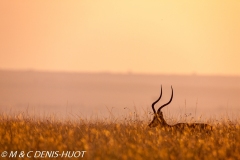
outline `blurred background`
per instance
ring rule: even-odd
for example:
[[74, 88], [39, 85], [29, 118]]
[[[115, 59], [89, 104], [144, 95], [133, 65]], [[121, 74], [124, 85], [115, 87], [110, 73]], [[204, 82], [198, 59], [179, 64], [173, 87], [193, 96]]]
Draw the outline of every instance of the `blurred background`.
[[159, 105], [169, 100], [172, 84], [174, 91], [174, 99], [171, 105], [164, 109], [165, 114], [176, 116], [190, 115], [196, 117], [203, 115], [207, 117], [217, 116], [223, 114], [233, 117], [239, 113], [240, 102], [239, 98], [240, 94], [240, 28], [240, 2], [219, 0], [207, 1], [176, 1], [166, 1], [123, 0], [117, 2], [108, 0], [96, 1], [89, 0], [49, 1], [32, 0], [20, 1], [13, 1], [1, 0], [0, 6], [0, 110], [5, 113], [24, 112], [28, 111], [35, 115], [49, 115], [53, 114], [59, 117], [84, 117], [112, 115], [120, 116], [137, 111], [141, 114], [150, 116], [152, 102], [157, 99], [160, 91], [160, 86], [163, 85], [163, 98]]

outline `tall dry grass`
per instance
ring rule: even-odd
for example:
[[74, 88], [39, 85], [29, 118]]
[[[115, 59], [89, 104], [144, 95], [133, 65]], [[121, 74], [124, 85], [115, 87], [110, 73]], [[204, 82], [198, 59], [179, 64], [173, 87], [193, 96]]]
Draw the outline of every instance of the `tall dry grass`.
[[[0, 154], [4, 151], [26, 151], [60, 151], [87, 151], [82, 159], [92, 159], [97, 160], [108, 159], [112, 160], [119, 159], [143, 160], [158, 159], [215, 159], [240, 159], [240, 128], [239, 121], [237, 120], [233, 122], [221, 120], [222, 121], [216, 121], [212, 120], [210, 123], [215, 127], [211, 133], [201, 132], [191, 132], [187, 130], [183, 132], [173, 131], [167, 131], [159, 127], [155, 128], [150, 128], [147, 126], [148, 122], [130, 118], [128, 119], [116, 121], [109, 120], [101, 121], [84, 120], [74, 121], [61, 121], [49, 119], [34, 119], [29, 117], [19, 116], [15, 117], [1, 116], [0, 121]], [[46, 159], [64, 159], [62, 158], [43, 158]], [[25, 157], [26, 158], [14, 158], [17, 159], [30, 159]]]

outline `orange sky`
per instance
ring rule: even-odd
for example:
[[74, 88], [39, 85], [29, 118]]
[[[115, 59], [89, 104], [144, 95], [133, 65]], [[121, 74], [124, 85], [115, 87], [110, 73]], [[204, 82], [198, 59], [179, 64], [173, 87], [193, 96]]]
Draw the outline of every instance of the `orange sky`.
[[0, 69], [25, 69], [59, 71], [108, 72], [117, 72], [183, 74], [190, 74], [194, 73], [201, 74], [240, 75], [240, 0], [211, 0], [213, 1], [203, 0], [190, 1], [188, 0], [164, 0], [160, 1], [154, 0], [149, 1], [143, 0], [123, 0], [119, 1], [105, 0], [98, 1], [86, 0], [26, 0], [22, 1], [12, 0], [0, 0]]

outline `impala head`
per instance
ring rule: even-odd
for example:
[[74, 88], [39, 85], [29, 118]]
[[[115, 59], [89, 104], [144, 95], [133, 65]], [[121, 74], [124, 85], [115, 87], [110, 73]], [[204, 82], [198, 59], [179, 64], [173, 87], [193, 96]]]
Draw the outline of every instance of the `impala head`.
[[161, 92], [159, 97], [154, 103], [153, 101], [152, 108], [154, 113], [154, 117], [152, 121], [149, 125], [149, 127], [155, 127], [159, 125], [164, 125], [162, 126], [167, 125], [168, 125], [164, 119], [163, 117], [163, 113], [162, 113], [161, 109], [171, 103], [173, 96], [173, 90], [171, 85], [172, 93], [171, 97], [169, 101], [169, 102], [161, 106], [157, 111], [157, 113], [154, 107], [155, 104], [161, 99], [162, 93], [162, 85], [161, 88]]

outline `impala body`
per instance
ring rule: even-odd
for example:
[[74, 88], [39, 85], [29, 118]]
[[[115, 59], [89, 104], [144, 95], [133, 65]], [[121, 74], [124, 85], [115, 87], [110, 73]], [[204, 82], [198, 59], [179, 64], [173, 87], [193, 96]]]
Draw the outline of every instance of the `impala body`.
[[168, 125], [164, 118], [161, 109], [171, 103], [171, 102], [173, 98], [173, 90], [171, 86], [172, 92], [172, 94], [170, 99], [169, 102], [168, 102], [160, 107], [157, 111], [157, 113], [154, 107], [154, 105], [161, 99], [162, 93], [162, 86], [161, 88], [161, 92], [159, 98], [152, 104], [152, 108], [154, 113], [154, 117], [152, 121], [149, 125], [149, 127], [155, 127], [159, 126], [164, 128], [173, 129], [182, 130], [186, 129], [197, 130], [212, 130], [212, 127], [210, 125], [202, 123], [178, 123], [174, 125]]

